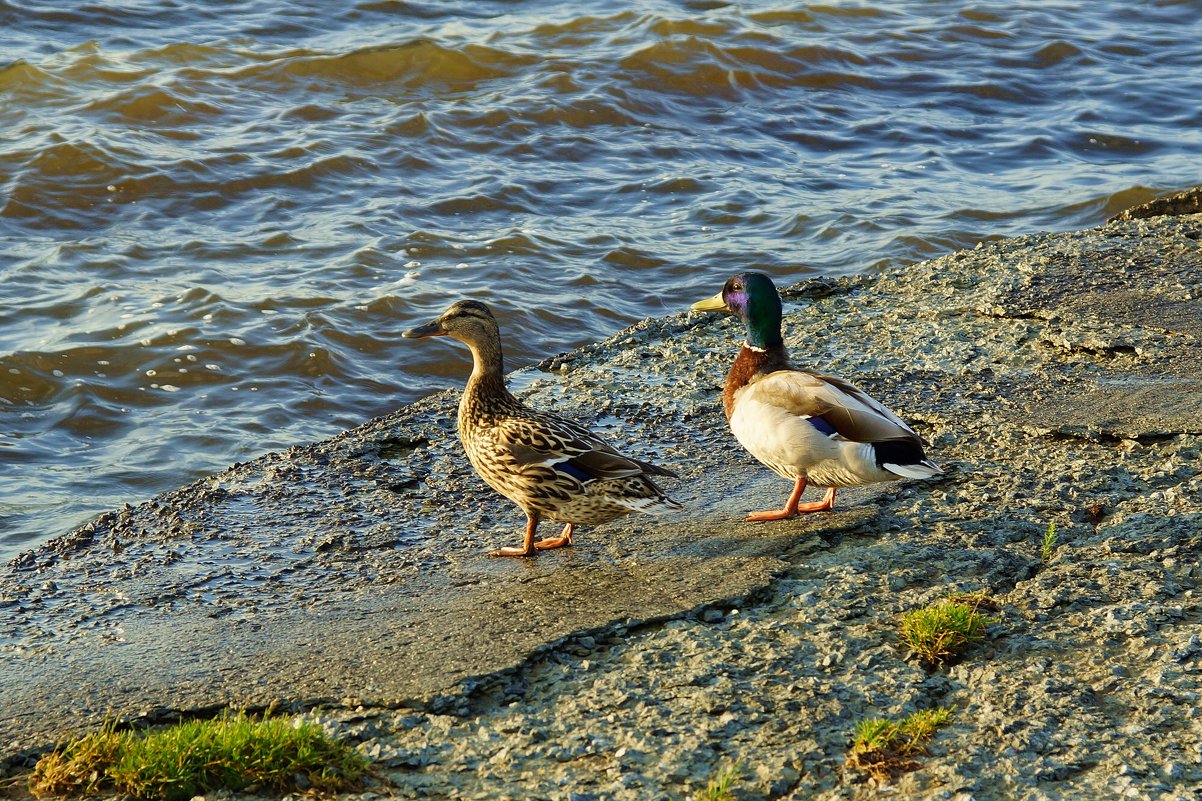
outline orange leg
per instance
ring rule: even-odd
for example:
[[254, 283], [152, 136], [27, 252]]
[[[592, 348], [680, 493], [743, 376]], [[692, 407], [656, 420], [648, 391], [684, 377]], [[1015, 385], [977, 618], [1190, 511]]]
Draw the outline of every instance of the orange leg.
[[799, 513], [821, 511], [832, 509], [836, 491], [834, 487], [828, 488], [822, 501], [803, 504], [798, 503], [807, 485], [807, 480], [803, 477], [797, 480], [794, 488], [783, 509], [751, 513], [747, 516], [746, 521], [767, 521], [789, 519], [796, 517]]
[[567, 523], [559, 537], [545, 538], [534, 543], [534, 548], [540, 550], [546, 550], [565, 546], [569, 546], [573, 544], [572, 535], [575, 523]]
[[490, 552], [490, 556], [505, 556], [530, 557], [536, 555], [536, 550], [534, 538], [539, 519], [537, 514], [528, 514], [523, 546], [519, 547], [503, 547]]
[[798, 512], [811, 512], [833, 510], [833, 504], [837, 488], [831, 487], [827, 489], [822, 501], [799, 504], [795, 507]]

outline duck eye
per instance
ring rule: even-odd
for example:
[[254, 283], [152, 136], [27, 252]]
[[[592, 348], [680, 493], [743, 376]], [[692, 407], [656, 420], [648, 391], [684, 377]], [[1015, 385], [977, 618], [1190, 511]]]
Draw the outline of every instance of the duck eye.
[[731, 287], [732, 290], [737, 292], [743, 290], [743, 285], [739, 282], [734, 282]]

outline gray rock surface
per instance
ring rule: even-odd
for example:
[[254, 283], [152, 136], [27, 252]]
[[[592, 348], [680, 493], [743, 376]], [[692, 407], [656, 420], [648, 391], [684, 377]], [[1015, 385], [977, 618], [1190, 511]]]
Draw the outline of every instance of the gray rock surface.
[[[949, 472], [937, 482], [906, 482], [840, 493], [835, 511], [772, 524], [745, 524], [746, 511], [780, 505], [790, 488], [743, 453], [725, 429], [717, 394], [740, 334], [729, 318], [683, 314], [642, 323], [598, 345], [553, 359], [513, 377], [532, 404], [555, 407], [608, 433], [613, 441], [682, 473], [667, 489], [690, 510], [671, 519], [632, 518], [580, 533], [577, 547], [529, 561], [488, 559], [486, 549], [516, 540], [522, 515], [470, 474], [453, 435], [454, 395], [440, 395], [322, 443], [263, 457], [139, 506], [113, 513], [9, 564], [0, 574], [0, 748], [12, 769], [62, 734], [94, 725], [107, 714], [155, 720], [232, 703], [303, 709], [380, 763], [382, 781], [357, 798], [684, 799], [722, 764], [741, 763], [738, 799], [859, 799], [883, 792], [843, 763], [854, 723], [937, 705], [954, 706], [956, 720], [933, 739], [922, 769], [896, 779], [888, 794], [905, 799], [1195, 798], [1202, 781], [1202, 602], [1198, 588], [1202, 533], [1202, 215], [1114, 223], [1088, 231], [1007, 239], [896, 272], [799, 284], [786, 292], [786, 336], [797, 362], [848, 376], [915, 424]], [[897, 615], [953, 592], [987, 590], [1001, 607], [987, 641], [943, 671], [924, 670], [896, 641]], [[1042, 534], [1053, 521], [1059, 534], [1051, 560], [1041, 560]]]
[[1158, 198], [1125, 210], [1111, 218], [1110, 222], [1156, 217], [1166, 215], [1182, 215], [1202, 213], [1202, 187], [1196, 187]]

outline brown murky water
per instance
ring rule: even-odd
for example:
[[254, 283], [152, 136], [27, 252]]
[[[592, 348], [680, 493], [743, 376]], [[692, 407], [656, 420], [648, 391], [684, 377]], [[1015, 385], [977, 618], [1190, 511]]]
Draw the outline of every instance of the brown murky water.
[[463, 379], [467, 354], [444, 343], [402, 341], [400, 332], [466, 295], [498, 310], [512, 367], [600, 338], [641, 317], [682, 309], [736, 270], [756, 267], [788, 281], [814, 273], [848, 273], [906, 264], [999, 235], [1086, 226], [1155, 193], [1199, 182], [1202, 134], [1202, 3], [918, 2], [804, 4], [700, 2], [315, 2], [144, 0], [115, 5], [0, 2], [0, 559], [65, 530], [100, 510], [139, 499], [260, 453], [328, 435]]

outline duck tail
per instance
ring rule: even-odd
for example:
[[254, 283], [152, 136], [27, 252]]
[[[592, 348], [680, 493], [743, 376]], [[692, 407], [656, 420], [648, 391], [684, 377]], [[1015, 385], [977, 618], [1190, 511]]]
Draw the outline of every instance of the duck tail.
[[642, 485], [641, 491], [627, 494], [619, 499], [620, 503], [635, 511], [657, 515], [684, 509], [683, 505], [666, 495], [662, 489], [647, 475], [639, 476]]
[[682, 510], [684, 506], [665, 495], [647, 497], [622, 497], [616, 499], [621, 505], [633, 511], [655, 515], [665, 514], [674, 511]]
[[871, 443], [875, 456], [877, 466], [901, 477], [919, 479], [930, 478], [943, 472], [939, 466], [927, 458], [917, 437], [879, 441]]
[[879, 466], [895, 474], [906, 478], [919, 479], [931, 478], [944, 472], [937, 464], [925, 459], [921, 462], [916, 464], [905, 464], [883, 463]]

